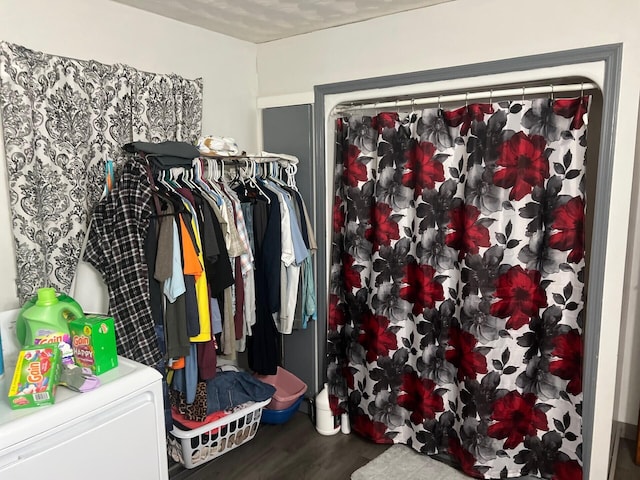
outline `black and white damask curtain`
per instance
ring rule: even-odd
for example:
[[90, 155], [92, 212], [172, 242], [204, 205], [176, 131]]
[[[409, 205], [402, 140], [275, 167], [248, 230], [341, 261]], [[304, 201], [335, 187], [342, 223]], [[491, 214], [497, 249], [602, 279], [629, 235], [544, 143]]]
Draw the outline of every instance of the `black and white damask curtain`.
[[34, 51], [14, 44], [0, 42], [0, 106], [9, 184], [12, 225], [16, 251], [18, 296], [21, 303], [31, 297], [39, 287], [49, 286], [68, 293], [75, 272], [90, 213], [104, 190], [104, 162], [108, 158], [113, 160], [117, 171], [126, 159], [120, 146], [132, 141], [182, 141], [195, 143], [201, 132], [202, 102], [202, 79], [188, 80], [178, 76], [142, 72], [122, 64], [107, 65], [95, 61], [71, 59]]

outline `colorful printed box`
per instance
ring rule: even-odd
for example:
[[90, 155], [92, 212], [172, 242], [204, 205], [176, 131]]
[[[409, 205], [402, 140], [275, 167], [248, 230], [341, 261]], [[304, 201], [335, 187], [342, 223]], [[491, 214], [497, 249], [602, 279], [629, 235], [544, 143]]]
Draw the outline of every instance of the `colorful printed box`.
[[19, 409], [51, 404], [55, 403], [55, 394], [60, 374], [61, 354], [57, 345], [53, 344], [24, 347], [19, 353], [15, 370], [8, 394], [11, 409]]
[[79, 318], [72, 320], [69, 324], [75, 361], [78, 366], [90, 368], [95, 375], [99, 375], [116, 367], [118, 363], [114, 321], [113, 317], [95, 314], [87, 314], [85, 318]]

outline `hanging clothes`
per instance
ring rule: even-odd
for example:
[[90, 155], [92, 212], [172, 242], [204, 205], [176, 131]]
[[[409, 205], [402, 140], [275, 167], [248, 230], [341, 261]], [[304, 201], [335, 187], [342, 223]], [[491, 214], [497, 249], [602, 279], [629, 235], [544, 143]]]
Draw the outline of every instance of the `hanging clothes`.
[[[268, 190], [263, 190], [264, 194], [268, 200], [268, 205], [255, 203], [262, 206], [254, 210], [253, 218], [255, 227], [259, 229], [254, 231], [256, 242], [256, 287], [256, 322], [253, 328], [253, 334], [248, 340], [248, 356], [250, 369], [262, 375], [273, 375], [277, 373], [277, 367], [280, 361], [280, 349], [277, 329], [272, 315], [280, 310], [280, 266], [282, 245], [281, 238], [281, 218], [279, 201], [276, 194]], [[265, 234], [261, 235], [262, 226]]]
[[315, 283], [315, 278], [313, 270], [312, 255], [314, 255], [318, 248], [309, 216], [305, 205], [300, 194], [296, 191], [304, 218], [302, 224], [306, 233], [305, 237], [309, 251], [309, 255], [305, 261], [303, 268], [303, 284], [301, 300], [302, 301], [301, 316], [301, 327], [305, 329], [309, 320], [313, 321], [317, 320], [317, 303]]
[[[152, 366], [167, 361], [169, 383], [187, 404], [204, 401], [198, 394], [198, 384], [216, 377], [218, 355], [233, 361], [238, 351], [247, 351], [250, 369], [259, 374], [275, 374], [281, 362], [280, 333], [288, 334], [315, 318], [315, 292], [311, 255], [317, 247], [306, 208], [291, 176], [285, 182], [281, 170], [272, 167], [259, 178], [238, 175], [228, 178], [205, 170], [206, 160], [192, 158], [192, 145], [154, 144], [137, 142], [123, 147], [136, 155], [126, 166], [111, 193], [97, 209], [86, 257], [104, 270], [105, 278], [112, 278], [112, 310], [117, 322], [122, 354]], [[126, 255], [128, 260], [118, 265]]]
[[145, 257], [144, 245], [148, 233], [150, 217], [154, 214], [152, 189], [143, 161], [136, 159], [125, 164], [121, 175], [109, 195], [99, 202], [94, 211], [83, 260], [87, 261], [100, 272], [109, 290], [109, 307], [115, 323], [118, 354], [153, 367], [161, 361], [162, 355], [158, 346], [150, 302], [148, 269]]
[[[291, 333], [299, 280], [300, 271], [299, 258], [303, 258], [300, 245], [301, 237], [288, 193], [273, 182], [267, 180], [260, 183], [263, 187], [274, 193], [278, 199], [280, 210], [281, 253], [280, 274], [280, 295], [279, 306], [274, 315], [274, 320], [279, 333]], [[305, 249], [304, 254], [308, 253]]]
[[[189, 355], [190, 347], [190, 340], [187, 327], [186, 308], [184, 294], [186, 290], [182, 265], [182, 253], [179, 234], [175, 218], [173, 205], [169, 204], [165, 212], [165, 216], [161, 218], [161, 233], [159, 239], [158, 257], [156, 259], [156, 266], [159, 261], [164, 261], [159, 257], [164, 256], [168, 257], [171, 266], [169, 272], [160, 274], [164, 269], [156, 267], [156, 279], [163, 282], [164, 306], [165, 310], [164, 321], [164, 327], [166, 339], [166, 358], [172, 358], [183, 357]], [[171, 238], [166, 240], [162, 230], [170, 230]], [[160, 247], [168, 240], [170, 245]]]
[[[198, 279], [202, 276], [203, 271], [203, 267], [199, 259], [194, 242], [193, 231], [189, 229], [188, 225], [192, 225], [189, 214], [182, 213], [179, 217], [181, 236], [180, 234], [183, 265], [183, 272], [186, 292], [186, 306], [188, 331], [190, 336], [191, 341], [198, 338], [201, 333], [203, 317], [199, 314], [199, 308], [196, 284]], [[203, 342], [210, 338], [210, 333], [208, 338], [202, 338]], [[187, 221], [185, 223], [185, 217], [187, 217]]]

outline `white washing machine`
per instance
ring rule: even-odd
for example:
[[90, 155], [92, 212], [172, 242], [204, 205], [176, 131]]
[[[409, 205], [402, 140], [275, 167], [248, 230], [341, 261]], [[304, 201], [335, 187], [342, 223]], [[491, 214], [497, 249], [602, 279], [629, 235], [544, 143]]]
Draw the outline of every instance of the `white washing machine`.
[[80, 394], [58, 385], [54, 405], [17, 410], [11, 410], [7, 396], [17, 353], [13, 323], [19, 310], [8, 312], [0, 312], [0, 327], [5, 364], [5, 375], [0, 381], [0, 479], [9, 480], [39, 477], [55, 480], [112, 480], [117, 478], [143, 480], [168, 480], [164, 410], [162, 391], [162, 377], [156, 370], [119, 356], [119, 366], [99, 376], [101, 386], [93, 391]]

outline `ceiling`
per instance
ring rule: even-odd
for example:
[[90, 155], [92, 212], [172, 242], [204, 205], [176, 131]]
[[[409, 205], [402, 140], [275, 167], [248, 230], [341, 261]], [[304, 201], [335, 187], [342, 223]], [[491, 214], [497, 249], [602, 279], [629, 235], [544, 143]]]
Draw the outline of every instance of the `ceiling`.
[[112, 0], [117, 2], [233, 37], [255, 43], [261, 43], [337, 26], [361, 21], [445, 2], [450, 0], [256, 0]]

